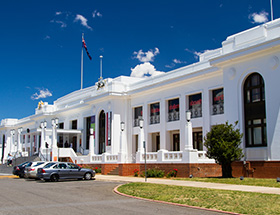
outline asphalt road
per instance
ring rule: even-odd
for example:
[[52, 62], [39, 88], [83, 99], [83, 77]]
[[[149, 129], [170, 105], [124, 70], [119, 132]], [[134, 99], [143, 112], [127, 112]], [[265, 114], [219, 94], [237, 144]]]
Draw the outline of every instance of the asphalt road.
[[113, 192], [114, 187], [122, 183], [119, 182], [113, 182], [93, 180], [89, 181], [73, 181], [49, 182], [11, 178], [0, 178], [0, 215], [12, 215], [16, 214], [27, 215], [61, 215], [94, 214], [98, 215], [111, 214], [117, 215], [120, 214], [125, 215], [138, 214], [153, 215], [157, 214], [164, 215], [177, 214], [175, 215], [186, 214], [192, 215], [203, 214], [207, 215], [210, 214], [221, 214], [219, 213], [189, 208], [158, 203], [130, 198], [119, 195]]

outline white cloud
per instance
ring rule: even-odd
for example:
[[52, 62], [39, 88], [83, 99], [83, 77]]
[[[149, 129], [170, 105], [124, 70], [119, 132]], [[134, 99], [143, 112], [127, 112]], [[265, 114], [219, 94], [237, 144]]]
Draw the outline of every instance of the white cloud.
[[33, 94], [31, 97], [32, 100], [37, 100], [41, 98], [51, 97], [52, 95], [52, 93], [47, 89], [37, 89], [39, 90], [39, 94], [37, 93]]
[[93, 18], [98, 17], [102, 17], [102, 14], [96, 10], [92, 13], [92, 16]]
[[170, 69], [174, 67], [175, 65], [175, 63], [171, 63], [170, 65], [165, 65], [165, 67]]
[[60, 11], [56, 12], [55, 15], [57, 15], [57, 16], [62, 14], [62, 12]]
[[186, 61], [182, 61], [178, 59], [173, 59], [173, 62], [176, 64], [183, 64], [188, 63]]
[[74, 22], [79, 22], [80, 21], [83, 26], [91, 30], [93, 29], [87, 24], [87, 20], [88, 21], [84, 16], [77, 14], [75, 18]]
[[53, 20], [49, 21], [52, 23], [56, 23], [60, 25], [61, 28], [63, 28], [67, 27], [67, 24], [65, 22], [58, 20]]
[[146, 51], [148, 52], [143, 52], [142, 49], [137, 52], [136, 51], [132, 54], [137, 55], [133, 58], [137, 58], [140, 62], [151, 62], [153, 61], [155, 56], [160, 53], [158, 48], [155, 48], [154, 52], [153, 50]]
[[48, 40], [52, 38], [48, 35], [46, 35], [44, 39], [44, 40]]
[[263, 23], [268, 21], [268, 16], [269, 14], [267, 12], [263, 11], [259, 13], [253, 13], [249, 15], [249, 19], [252, 19], [252, 23]]
[[210, 50], [205, 50], [201, 52], [196, 51], [188, 49], [187, 47], [185, 50], [186, 51], [194, 55], [194, 58], [198, 60], [200, 55]]
[[149, 62], [145, 62], [142, 64], [140, 64], [135, 67], [136, 68], [131, 68], [131, 72], [132, 71], [130, 76], [133, 77], [139, 77], [141, 78], [146, 77], [159, 75], [164, 73], [165, 72], [157, 71], [156, 71], [155, 67]]

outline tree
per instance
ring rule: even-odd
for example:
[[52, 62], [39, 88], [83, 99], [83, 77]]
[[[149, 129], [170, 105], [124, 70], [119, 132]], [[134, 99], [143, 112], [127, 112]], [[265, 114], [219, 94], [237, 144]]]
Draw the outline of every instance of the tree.
[[234, 125], [226, 123], [212, 126], [211, 131], [207, 133], [204, 139], [204, 144], [207, 148], [207, 152], [206, 156], [209, 158], [213, 158], [216, 162], [222, 166], [222, 178], [232, 178], [232, 169], [231, 164], [233, 161], [240, 160], [244, 156], [241, 147], [240, 149], [241, 140], [244, 134], [241, 134], [239, 129], [235, 129], [238, 122], [237, 120]]

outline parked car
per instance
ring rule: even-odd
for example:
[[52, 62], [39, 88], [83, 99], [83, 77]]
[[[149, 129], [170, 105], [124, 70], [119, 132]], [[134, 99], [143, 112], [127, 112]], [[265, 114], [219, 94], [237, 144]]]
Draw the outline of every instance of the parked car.
[[33, 163], [29, 161], [27, 161], [25, 162], [20, 164], [16, 166], [14, 166], [13, 170], [13, 174], [19, 176], [21, 178], [25, 177], [24, 176], [24, 172], [25, 168], [27, 165], [31, 165]]
[[91, 169], [83, 168], [82, 168], [75, 164], [68, 162], [50, 162], [47, 164], [42, 168], [38, 168], [37, 175], [37, 177], [43, 180], [48, 181], [53, 181], [53, 182], [57, 181], [61, 179], [82, 179], [89, 180], [95, 177], [95, 171]]
[[39, 161], [39, 162], [32, 164], [32, 166], [25, 167], [25, 172], [24, 176], [25, 178], [34, 179], [40, 179], [37, 176], [37, 172], [38, 168], [41, 168], [45, 166], [48, 162], [43, 161]]

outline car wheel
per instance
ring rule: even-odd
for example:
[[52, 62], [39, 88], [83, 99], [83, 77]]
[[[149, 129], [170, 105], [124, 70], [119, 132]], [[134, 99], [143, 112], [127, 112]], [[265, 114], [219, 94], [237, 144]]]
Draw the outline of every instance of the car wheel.
[[59, 178], [58, 175], [54, 174], [55, 175], [51, 175], [50, 180], [53, 182], [57, 182]]
[[23, 174], [19, 174], [20, 179], [21, 178], [24, 178], [24, 175]]
[[86, 172], [88, 173], [85, 173], [84, 178], [86, 180], [90, 180], [92, 178], [92, 174], [90, 172]]

